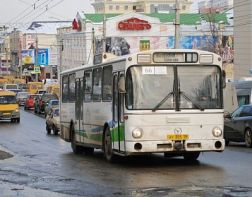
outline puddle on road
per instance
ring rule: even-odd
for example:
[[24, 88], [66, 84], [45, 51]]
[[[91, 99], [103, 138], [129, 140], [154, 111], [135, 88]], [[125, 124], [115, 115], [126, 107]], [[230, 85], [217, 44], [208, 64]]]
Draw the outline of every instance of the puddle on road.
[[0, 160], [2, 160], [7, 159], [13, 157], [13, 155], [7, 152], [3, 151], [0, 150]]

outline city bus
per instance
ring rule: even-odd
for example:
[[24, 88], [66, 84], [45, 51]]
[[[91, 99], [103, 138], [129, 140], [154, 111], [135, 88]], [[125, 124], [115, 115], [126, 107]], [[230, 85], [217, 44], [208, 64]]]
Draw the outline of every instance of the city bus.
[[164, 153], [164, 156], [181, 156], [186, 160], [197, 160], [201, 152], [211, 151], [222, 152], [226, 146], [223, 137], [224, 108], [223, 101], [223, 89], [225, 85], [225, 73], [222, 68], [222, 58], [214, 53], [198, 50], [169, 49], [140, 52], [116, 59], [107, 60], [95, 65], [87, 65], [64, 71], [60, 75], [61, 92], [60, 101], [60, 110], [61, 138], [70, 143], [74, 153], [93, 153], [94, 149], [102, 149], [107, 160], [112, 162], [119, 156], [125, 156], [155, 153]]
[[43, 82], [28, 82], [27, 85], [27, 91], [31, 94], [35, 94], [39, 91], [37, 90], [41, 90], [45, 87], [44, 86]]

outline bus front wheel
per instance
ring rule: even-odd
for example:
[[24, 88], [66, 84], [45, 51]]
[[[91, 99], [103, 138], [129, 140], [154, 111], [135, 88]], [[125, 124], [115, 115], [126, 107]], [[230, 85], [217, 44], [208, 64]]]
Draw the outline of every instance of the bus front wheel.
[[104, 152], [104, 154], [107, 161], [113, 162], [115, 159], [115, 155], [113, 153], [112, 146], [112, 142], [111, 133], [109, 128], [108, 126], [105, 130], [104, 135], [103, 142], [104, 148], [103, 146]]
[[200, 154], [200, 152], [188, 152], [183, 155], [183, 156], [185, 160], [190, 161], [196, 161], [198, 158]]

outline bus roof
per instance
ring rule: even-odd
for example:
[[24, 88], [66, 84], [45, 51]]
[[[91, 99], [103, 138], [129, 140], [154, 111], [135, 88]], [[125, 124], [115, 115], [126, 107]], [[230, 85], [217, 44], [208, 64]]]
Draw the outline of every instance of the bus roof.
[[0, 90], [0, 96], [16, 96], [16, 93], [11, 91]]
[[[216, 57], [220, 57], [220, 56], [212, 52], [202, 50], [194, 49], [155, 49], [154, 50], [144, 51], [130, 54], [122, 56], [112, 56], [112, 58], [105, 59], [104, 58], [102, 63], [94, 65], [95, 64], [88, 64], [77, 67], [76, 68], [68, 69], [60, 73], [61, 75], [64, 74], [74, 72], [82, 69], [85, 68], [85, 69], [102, 65], [110, 64], [113, 63], [127, 60], [128, 57], [132, 57], [141, 54], [152, 54], [156, 52], [167, 52], [167, 53], [171, 52], [176, 52], [180, 53], [187, 52], [196, 53], [200, 52], [202, 54], [211, 54]], [[106, 55], [108, 57], [107, 53], [106, 53], [102, 56]], [[172, 63], [171, 61], [170, 65]]]

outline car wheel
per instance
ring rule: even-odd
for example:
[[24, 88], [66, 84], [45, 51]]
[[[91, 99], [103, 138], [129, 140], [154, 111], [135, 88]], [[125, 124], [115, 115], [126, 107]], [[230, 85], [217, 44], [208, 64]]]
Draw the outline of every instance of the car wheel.
[[74, 130], [74, 126], [72, 125], [70, 129], [71, 137], [71, 143], [72, 151], [76, 154], [77, 154], [81, 153], [83, 149], [82, 148], [82, 147], [76, 144], [75, 134]]
[[252, 147], [252, 133], [251, 128], [250, 130], [249, 128], [245, 130], [244, 140], [247, 148], [248, 146], [249, 148]]
[[200, 152], [188, 152], [183, 155], [183, 156], [185, 160], [190, 161], [196, 161], [198, 158], [200, 154]]
[[51, 130], [50, 126], [46, 123], [46, 128], [47, 134], [51, 134]]
[[53, 131], [54, 135], [58, 135], [58, 130], [56, 126], [54, 124], [53, 127]]
[[112, 147], [112, 141], [111, 134], [108, 126], [105, 130], [103, 140], [103, 145], [104, 153], [106, 160], [110, 162], [114, 162], [116, 159], [116, 157], [113, 152]]

